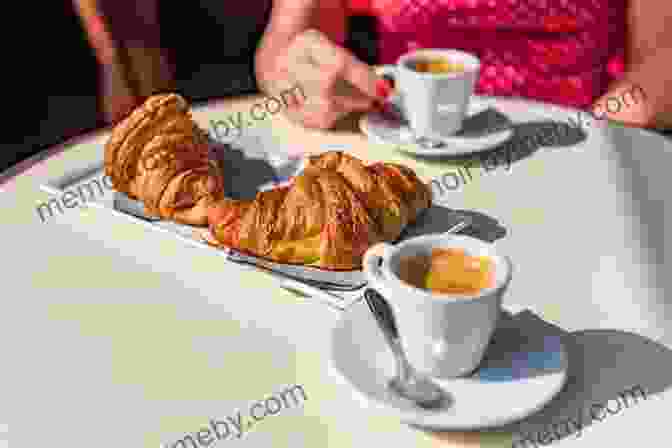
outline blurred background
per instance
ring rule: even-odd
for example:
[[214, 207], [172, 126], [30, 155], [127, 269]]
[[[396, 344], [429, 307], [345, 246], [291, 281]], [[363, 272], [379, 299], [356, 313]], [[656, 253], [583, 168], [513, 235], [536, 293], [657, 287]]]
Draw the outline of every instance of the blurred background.
[[[19, 27], [12, 29], [7, 27], [4, 41], [9, 50], [6, 57], [9, 79], [7, 93], [10, 99], [11, 118], [0, 148], [0, 172], [50, 146], [118, 120], [143, 98], [160, 91], [176, 91], [192, 102], [254, 93], [258, 93], [253, 70], [254, 54], [270, 15], [271, 0], [194, 0], [187, 2], [160, 0], [50, 0], [38, 3], [27, 2], [18, 6], [22, 11], [5, 17], [16, 17]], [[371, 17], [350, 16], [348, 46], [365, 62], [376, 63], [375, 23]]]

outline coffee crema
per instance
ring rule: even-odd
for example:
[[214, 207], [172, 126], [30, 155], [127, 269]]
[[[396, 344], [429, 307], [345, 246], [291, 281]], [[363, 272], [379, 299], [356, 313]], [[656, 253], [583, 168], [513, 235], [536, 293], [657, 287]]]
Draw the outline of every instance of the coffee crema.
[[436, 293], [447, 294], [475, 294], [494, 285], [494, 264], [491, 258], [483, 256], [474, 256], [467, 254], [465, 250], [449, 248], [450, 249], [433, 249], [430, 256], [409, 256], [400, 258], [399, 277], [405, 282], [415, 287]]
[[408, 62], [410, 68], [420, 73], [443, 74], [461, 72], [465, 71], [464, 65], [456, 62], [452, 62], [445, 58], [435, 57], [431, 58], [418, 58]]

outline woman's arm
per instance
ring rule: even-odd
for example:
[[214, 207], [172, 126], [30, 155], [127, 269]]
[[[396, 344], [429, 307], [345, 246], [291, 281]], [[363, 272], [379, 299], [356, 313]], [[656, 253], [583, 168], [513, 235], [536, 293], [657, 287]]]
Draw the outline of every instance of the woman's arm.
[[159, 15], [159, 0], [98, 0], [101, 12], [105, 17], [109, 24], [111, 34], [124, 54], [122, 62], [129, 64], [137, 85], [138, 93], [142, 98], [158, 92], [174, 89], [174, 71], [166, 50], [161, 46]]
[[[609, 91], [594, 103], [593, 107], [597, 116], [605, 115], [612, 120], [640, 127], [672, 128], [672, 72], [666, 69], [672, 60], [672, 27], [666, 27], [666, 23], [672, 15], [672, 2], [657, 2], [641, 0], [630, 0], [627, 20], [625, 73], [623, 78], [610, 87]], [[614, 106], [609, 109], [617, 112], [610, 112], [607, 108], [607, 100]], [[617, 109], [616, 100], [620, 105]]]
[[121, 49], [113, 37], [108, 23], [101, 11], [98, 0], [72, 0], [75, 8], [85, 30], [87, 38], [93, 50], [99, 65], [99, 84], [98, 101], [105, 122], [112, 123], [122, 118], [136, 105], [138, 93], [130, 80], [130, 67], [122, 62]]
[[133, 1], [129, 0], [72, 0], [75, 6], [100, 65], [100, 101], [106, 121], [115, 122], [124, 116], [143, 98], [159, 91], [174, 89], [174, 80], [172, 67], [160, 45], [158, 14], [158, 5], [156, 0]]
[[98, 62], [102, 65], [108, 65], [114, 63], [117, 57], [117, 47], [111, 35], [108, 25], [104, 19], [97, 0], [73, 0], [73, 3], [82, 23], [87, 35], [88, 40], [94, 51]]
[[122, 66], [135, 85], [136, 95], [147, 96], [156, 91], [172, 87], [173, 71], [165, 50], [161, 47], [157, 0], [73, 0], [86, 30], [90, 42], [104, 70], [112, 70], [112, 66]]

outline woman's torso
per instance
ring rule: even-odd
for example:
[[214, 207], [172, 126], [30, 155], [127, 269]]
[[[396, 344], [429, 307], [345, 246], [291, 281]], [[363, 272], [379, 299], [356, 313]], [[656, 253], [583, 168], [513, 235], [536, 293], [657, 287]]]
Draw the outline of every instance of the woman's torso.
[[400, 55], [417, 48], [457, 48], [477, 54], [481, 60], [481, 72], [476, 92], [480, 94], [502, 96], [520, 96], [578, 107], [587, 107], [605, 91], [609, 82], [619, 75], [622, 70], [625, 39], [626, 0], [370, 0], [369, 9], [378, 17], [379, 63], [394, 63]]

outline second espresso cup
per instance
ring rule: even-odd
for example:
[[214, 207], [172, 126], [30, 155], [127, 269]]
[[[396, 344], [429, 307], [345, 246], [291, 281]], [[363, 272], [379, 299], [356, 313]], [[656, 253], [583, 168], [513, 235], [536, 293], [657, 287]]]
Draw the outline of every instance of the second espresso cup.
[[[382, 294], [392, 308], [399, 332], [401, 343], [411, 364], [419, 371], [440, 378], [452, 378], [464, 376], [474, 371], [482, 360], [500, 315], [502, 298], [511, 280], [512, 268], [509, 258], [498, 254], [493, 245], [468, 236], [435, 234], [411, 238], [395, 246], [385, 243], [381, 243], [370, 248], [364, 256], [363, 269], [370, 286]], [[409, 256], [430, 256], [433, 248], [461, 248], [469, 254], [489, 257], [494, 262], [494, 285], [471, 295], [452, 295], [436, 293], [413, 286], [400, 278], [400, 259]]]
[[[476, 56], [462, 51], [449, 49], [421, 49], [402, 55], [395, 66], [385, 66], [382, 71], [395, 77], [395, 85], [400, 97], [402, 108], [409, 125], [416, 137], [426, 138], [439, 141], [455, 134], [461, 129], [479, 73], [480, 61]], [[415, 69], [415, 62], [428, 60], [445, 61], [463, 66], [463, 70], [440, 73], [422, 72]]]

